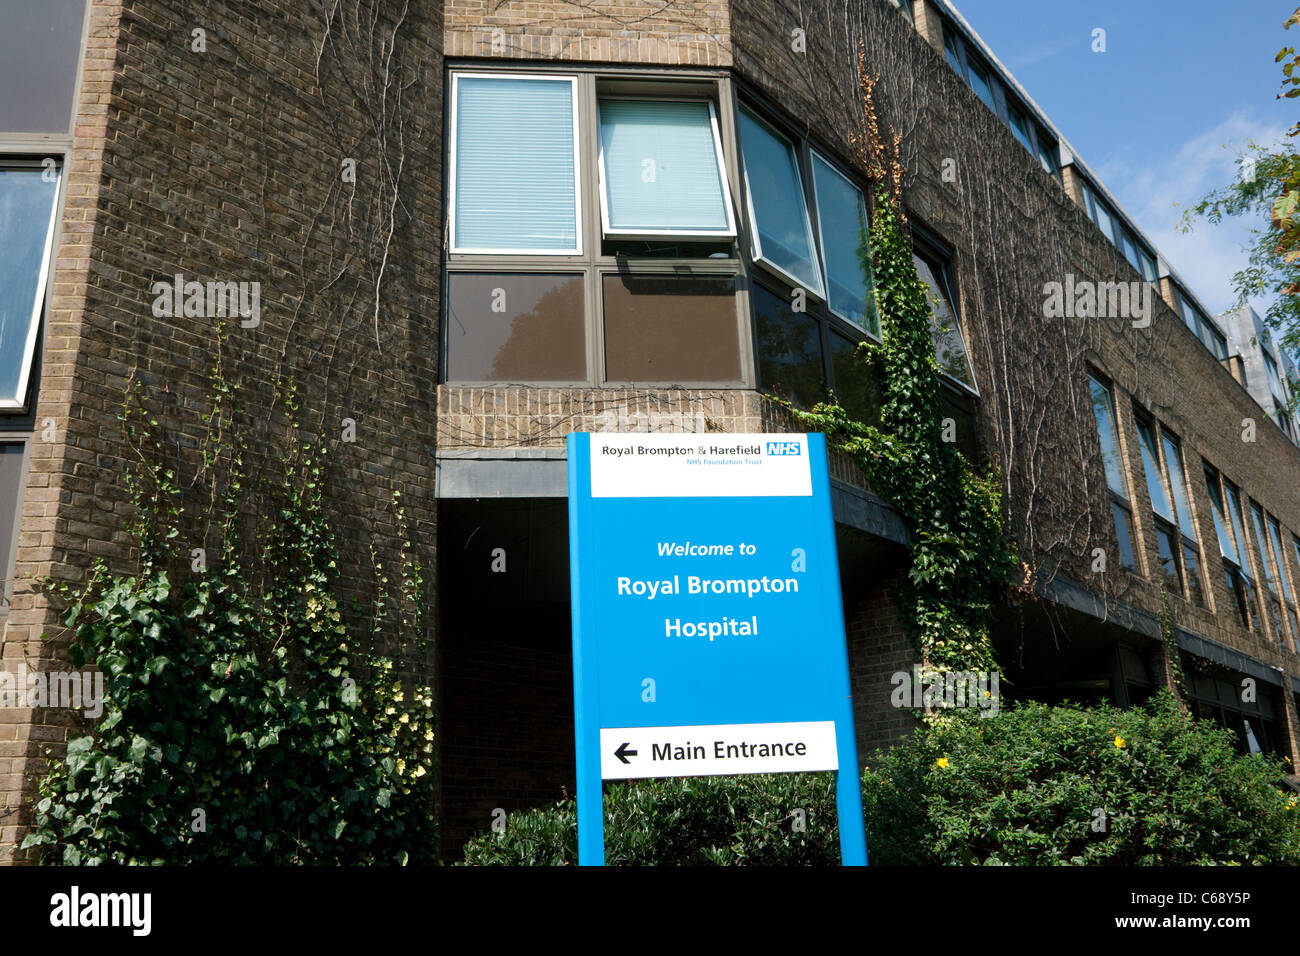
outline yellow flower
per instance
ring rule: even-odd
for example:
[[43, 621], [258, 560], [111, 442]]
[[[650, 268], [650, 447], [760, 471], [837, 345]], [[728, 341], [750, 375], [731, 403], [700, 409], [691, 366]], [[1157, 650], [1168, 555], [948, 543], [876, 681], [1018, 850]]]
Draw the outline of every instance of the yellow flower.
[[1126, 747], [1126, 742], [1124, 738], [1120, 736], [1116, 736], [1114, 739], [1114, 746], [1121, 749]]
[[942, 768], [947, 768], [949, 765], [949, 759], [946, 757], [941, 757], [936, 760], [935, 763], [936, 766]]

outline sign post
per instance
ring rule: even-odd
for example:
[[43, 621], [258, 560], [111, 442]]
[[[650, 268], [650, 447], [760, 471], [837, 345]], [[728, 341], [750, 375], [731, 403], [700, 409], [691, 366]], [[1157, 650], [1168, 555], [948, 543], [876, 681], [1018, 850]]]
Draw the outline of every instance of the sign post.
[[579, 863], [604, 864], [602, 780], [836, 770], [841, 859], [844, 865], [865, 865], [867, 860], [840, 587], [824, 435], [817, 434], [572, 434], [568, 438], [569, 521], [572, 601]]

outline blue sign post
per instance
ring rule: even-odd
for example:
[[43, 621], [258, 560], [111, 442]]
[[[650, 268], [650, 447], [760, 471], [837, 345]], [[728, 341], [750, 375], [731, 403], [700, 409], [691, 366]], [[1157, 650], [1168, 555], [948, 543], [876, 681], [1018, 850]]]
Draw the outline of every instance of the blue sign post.
[[824, 435], [816, 434], [575, 434], [568, 437], [568, 463], [579, 854], [580, 865], [604, 864], [602, 780], [656, 777], [837, 770], [837, 800], [842, 863], [859, 866], [867, 862], [838, 567]]

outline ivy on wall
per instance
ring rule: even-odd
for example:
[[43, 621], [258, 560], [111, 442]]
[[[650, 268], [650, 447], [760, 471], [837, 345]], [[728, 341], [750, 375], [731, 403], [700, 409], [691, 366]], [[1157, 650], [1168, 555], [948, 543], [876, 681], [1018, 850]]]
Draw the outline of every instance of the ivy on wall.
[[882, 343], [861, 342], [857, 352], [879, 378], [884, 399], [879, 426], [855, 420], [834, 400], [796, 414], [803, 424], [826, 433], [832, 446], [850, 455], [860, 466], [874, 490], [899, 513], [910, 536], [911, 564], [900, 598], [905, 626], [919, 645], [923, 666], [940, 670], [992, 670], [996, 668], [988, 627], [993, 603], [1019, 561], [1005, 537], [1000, 484], [994, 472], [976, 473], [955, 445], [943, 440], [940, 374], [930, 330], [931, 310], [928, 288], [916, 272], [901, 199], [903, 171], [897, 157], [899, 138], [895, 133], [887, 150], [880, 132], [872, 100], [874, 80], [866, 75], [859, 61], [859, 74], [864, 96], [864, 135], [855, 140], [875, 185], [869, 234], [859, 253], [873, 277], [882, 332]]
[[[32, 831], [21, 844], [43, 862], [141, 864], [339, 864], [433, 862], [437, 852], [435, 714], [423, 638], [424, 572], [413, 556], [400, 497], [393, 497], [394, 520], [402, 542], [399, 566], [387, 571], [377, 563], [372, 607], [348, 612], [325, 492], [329, 468], [325, 445], [300, 437], [293, 387], [280, 390], [287, 427], [272, 476], [249, 478], [244, 464], [243, 419], [235, 405], [237, 391], [217, 371], [200, 467], [187, 484], [166, 462], [157, 421], [139, 399], [123, 415], [124, 430], [139, 459], [127, 485], [135, 512], [130, 528], [138, 559], [129, 573], [116, 573], [98, 561], [85, 584], [44, 582], [63, 601], [73, 666], [96, 665], [105, 675], [104, 719], [69, 741], [65, 755], [53, 757], [36, 799]], [[217, 546], [197, 549], [187, 537], [207, 525]]]

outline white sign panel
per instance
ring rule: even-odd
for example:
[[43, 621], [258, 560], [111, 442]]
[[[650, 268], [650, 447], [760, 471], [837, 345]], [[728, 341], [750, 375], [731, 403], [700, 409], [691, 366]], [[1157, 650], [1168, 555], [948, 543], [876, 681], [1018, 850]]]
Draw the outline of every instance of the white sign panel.
[[834, 721], [770, 723], [600, 729], [602, 779], [615, 779], [790, 772], [837, 771], [838, 761]]
[[781, 497], [812, 496], [807, 435], [704, 433], [653, 434], [591, 434], [590, 439], [591, 497], [596, 498], [681, 497]]

